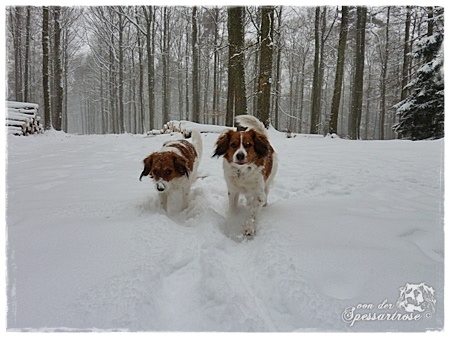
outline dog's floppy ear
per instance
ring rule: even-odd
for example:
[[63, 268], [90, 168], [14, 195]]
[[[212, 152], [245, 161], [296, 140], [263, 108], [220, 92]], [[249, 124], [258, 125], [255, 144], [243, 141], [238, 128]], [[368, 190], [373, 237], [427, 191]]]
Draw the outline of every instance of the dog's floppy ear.
[[266, 157], [269, 153], [270, 144], [266, 136], [260, 133], [250, 130], [250, 132], [254, 135], [252, 135], [254, 143], [254, 148], [259, 158], [261, 158]]
[[231, 130], [226, 133], [221, 135], [217, 140], [216, 142], [216, 146], [215, 151], [212, 157], [216, 157], [215, 156], [219, 157], [225, 154], [229, 146], [229, 143], [232, 131]]
[[399, 288], [400, 294], [400, 296], [397, 301], [396, 306], [400, 308], [400, 307], [404, 306], [406, 298], [406, 286], [405, 288], [404, 286]]
[[174, 167], [176, 171], [182, 175], [186, 175], [187, 178], [189, 178], [189, 171], [187, 167], [187, 164], [185, 160], [179, 156], [175, 155], [174, 158]]
[[424, 299], [426, 301], [428, 308], [429, 306], [431, 310], [434, 314], [435, 310], [435, 305], [436, 301], [434, 298], [434, 289], [431, 287], [429, 287], [423, 283], [420, 284], [422, 285], [420, 285]]
[[151, 154], [143, 160], [144, 165], [144, 169], [141, 174], [139, 179], [141, 182], [142, 177], [147, 176], [150, 174], [153, 163], [154, 153]]

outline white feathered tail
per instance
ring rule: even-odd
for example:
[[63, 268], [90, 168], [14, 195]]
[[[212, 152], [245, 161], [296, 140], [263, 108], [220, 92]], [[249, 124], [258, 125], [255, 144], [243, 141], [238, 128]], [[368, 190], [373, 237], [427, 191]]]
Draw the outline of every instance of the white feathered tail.
[[245, 128], [252, 129], [256, 131], [264, 134], [267, 135], [267, 130], [264, 125], [260, 120], [253, 116], [249, 115], [239, 115], [235, 117], [236, 122], [241, 126]]
[[202, 143], [202, 138], [200, 133], [197, 129], [193, 129], [191, 135], [192, 141], [191, 141], [193, 145], [196, 150], [198, 155], [198, 159], [200, 160], [202, 156], [203, 147]]

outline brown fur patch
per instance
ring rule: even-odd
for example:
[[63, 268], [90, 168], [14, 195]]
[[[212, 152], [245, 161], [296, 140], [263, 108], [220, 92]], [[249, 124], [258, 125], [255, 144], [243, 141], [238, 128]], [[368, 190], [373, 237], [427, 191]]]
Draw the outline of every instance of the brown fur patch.
[[141, 178], [148, 175], [152, 178], [156, 180], [162, 179], [166, 181], [170, 181], [174, 179], [185, 175], [189, 178], [189, 174], [193, 169], [195, 160], [197, 156], [197, 152], [190, 142], [186, 141], [183, 145], [176, 143], [168, 145], [167, 147], [173, 147], [177, 149], [181, 152], [182, 156], [179, 155], [172, 151], [163, 151], [155, 152], [151, 154], [143, 160], [144, 165], [144, 169], [141, 175]]
[[192, 172], [195, 159], [197, 157], [197, 153], [193, 145], [188, 141], [184, 140], [181, 140], [176, 143], [168, 144], [167, 147], [172, 147], [178, 149], [181, 153], [183, 158], [186, 159], [186, 164], [190, 172], [191, 170]]

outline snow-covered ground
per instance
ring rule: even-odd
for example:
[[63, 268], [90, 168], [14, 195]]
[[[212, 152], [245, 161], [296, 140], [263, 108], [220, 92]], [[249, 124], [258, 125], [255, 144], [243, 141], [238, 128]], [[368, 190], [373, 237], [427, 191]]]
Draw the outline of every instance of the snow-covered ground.
[[[303, 135], [289, 139], [272, 130], [269, 135], [279, 158], [279, 169], [275, 184], [269, 195], [269, 206], [263, 209], [258, 233], [253, 240], [239, 240], [239, 227], [244, 209], [236, 217], [227, 215], [227, 192], [220, 159], [211, 158], [218, 133], [203, 134], [204, 152], [188, 209], [178, 214], [173, 207], [169, 216], [157, 207], [157, 194], [149, 178], [139, 181], [143, 158], [177, 134], [148, 137], [131, 135], [80, 136], [54, 132], [36, 136], [7, 138], [7, 232], [8, 302], [7, 327], [11, 330], [39, 330], [220, 331], [418, 331], [442, 329], [444, 318], [443, 141], [352, 141]], [[417, 319], [410, 321], [405, 309], [397, 307], [401, 287], [407, 284], [424, 283], [435, 290], [436, 311], [412, 312]], [[387, 315], [396, 313], [403, 317], [388, 321]], [[378, 320], [364, 320], [363, 312]]]

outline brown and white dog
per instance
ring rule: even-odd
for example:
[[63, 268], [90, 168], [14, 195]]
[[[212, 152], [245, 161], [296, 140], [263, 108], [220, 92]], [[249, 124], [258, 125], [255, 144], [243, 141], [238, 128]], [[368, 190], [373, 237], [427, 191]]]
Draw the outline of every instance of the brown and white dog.
[[268, 139], [267, 131], [262, 123], [255, 117], [248, 115], [241, 115], [236, 117], [236, 122], [241, 126], [248, 129], [245, 131], [238, 131], [230, 130], [219, 137], [217, 141], [214, 156], [218, 157], [223, 156], [223, 168], [228, 190], [230, 212], [234, 213], [236, 210], [240, 194], [246, 196], [246, 202], [250, 212], [247, 220], [245, 220], [243, 234], [246, 236], [253, 236], [256, 231], [256, 223], [262, 207], [266, 205], [268, 193], [275, 176], [277, 169], [277, 159], [276, 154]]
[[155, 183], [159, 196], [161, 206], [167, 213], [167, 204], [169, 195], [177, 194], [181, 194], [183, 210], [187, 208], [190, 188], [196, 178], [196, 174], [200, 161], [202, 153], [202, 138], [200, 132], [195, 129], [192, 133], [192, 143], [186, 140], [177, 140], [165, 142], [160, 150], [151, 154], [143, 160], [144, 168], [140, 176], [140, 180], [145, 176], [150, 176]]

